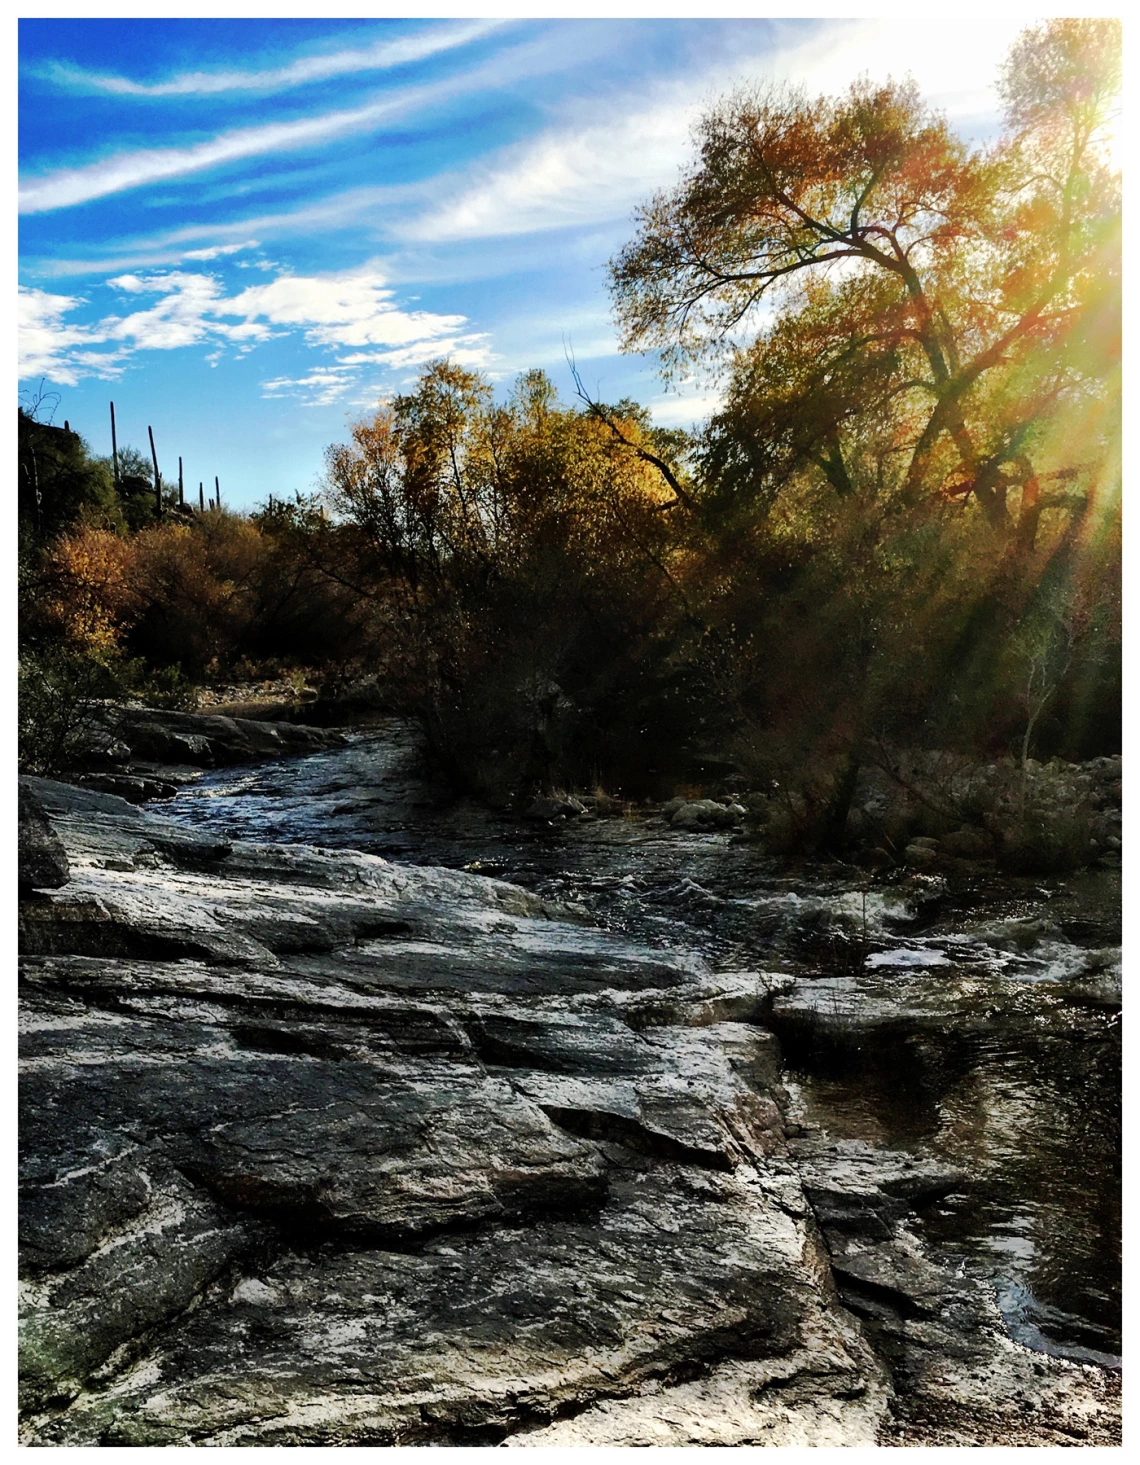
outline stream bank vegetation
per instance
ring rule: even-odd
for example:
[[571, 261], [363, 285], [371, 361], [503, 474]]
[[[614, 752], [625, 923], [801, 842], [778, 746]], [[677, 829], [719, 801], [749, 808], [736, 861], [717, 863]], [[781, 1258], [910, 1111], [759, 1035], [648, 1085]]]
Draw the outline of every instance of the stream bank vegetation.
[[600, 786], [629, 797], [737, 790], [755, 831], [774, 849], [921, 861], [922, 841], [1000, 857], [1013, 869], [1066, 869], [1113, 845], [1104, 810], [1118, 794], [1121, 684], [1120, 187], [1112, 146], [1120, 79], [1118, 21], [1051, 20], [1019, 37], [1000, 77], [1006, 127], [990, 147], [969, 147], [907, 82], [857, 80], [842, 96], [814, 99], [788, 88], [744, 88], [711, 107], [695, 127], [694, 154], [677, 183], [638, 211], [633, 238], [610, 265], [611, 294], [625, 349], [657, 353], [667, 380], [698, 372], [720, 383], [724, 403], [699, 432], [662, 431], [637, 403], [559, 397], [542, 371], [525, 372], [503, 400], [480, 374], [442, 360], [328, 451], [321, 490], [254, 511], [157, 509], [142, 453], [121, 480], [75, 436], [20, 413], [21, 756], [27, 768], [57, 772], [78, 760], [90, 709], [130, 697], [191, 706], [195, 685], [280, 673], [313, 682], [325, 703], [367, 681], [379, 706], [417, 719], [454, 786], [499, 799]]

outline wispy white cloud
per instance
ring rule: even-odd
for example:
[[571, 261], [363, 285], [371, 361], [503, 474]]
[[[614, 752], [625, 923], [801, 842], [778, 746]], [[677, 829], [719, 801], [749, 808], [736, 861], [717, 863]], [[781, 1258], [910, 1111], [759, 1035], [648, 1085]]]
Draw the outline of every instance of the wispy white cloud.
[[886, 21], [835, 22], [783, 49], [737, 57], [730, 67], [720, 63], [700, 75], [671, 80], [633, 98], [627, 91], [607, 99], [579, 98], [558, 123], [534, 138], [501, 151], [473, 176], [436, 180], [439, 196], [420, 213], [392, 225], [395, 236], [412, 242], [435, 243], [507, 236], [594, 224], [624, 216], [656, 189], [674, 182], [679, 166], [691, 155], [690, 131], [706, 105], [744, 79], [799, 83], [812, 93], [839, 92], [863, 71], [875, 77], [914, 75], [929, 98], [960, 122], [984, 119], [997, 106], [993, 86], [998, 66], [1020, 24], [1004, 17], [965, 28], [946, 17], [905, 28]]
[[453, 25], [439, 26], [375, 43], [371, 46], [306, 56], [284, 65], [257, 70], [235, 71], [200, 71], [183, 73], [159, 82], [139, 82], [123, 76], [91, 72], [77, 66], [57, 62], [44, 69], [43, 75], [67, 87], [126, 96], [149, 98], [214, 95], [238, 91], [276, 91], [346, 75], [393, 68], [422, 60], [469, 44], [508, 23], [498, 18]]
[[380, 219], [389, 211], [421, 204], [438, 189], [431, 179], [407, 184], [364, 186], [341, 191], [292, 208], [245, 218], [239, 221], [184, 226], [157, 236], [155, 247], [179, 246], [200, 238], [222, 238], [252, 234], [280, 237], [337, 229], [371, 218]]
[[282, 275], [266, 283], [249, 287], [225, 303], [226, 313], [277, 325], [301, 327], [310, 344], [339, 347], [405, 346], [413, 342], [428, 341], [453, 333], [465, 324], [464, 316], [402, 310], [394, 304], [393, 295], [383, 276], [370, 267], [337, 273], [309, 276]]
[[258, 247], [258, 240], [248, 240], [243, 242], [219, 245], [188, 251], [181, 257], [186, 260], [207, 261], [220, 257], [231, 255], [244, 250]]
[[236, 323], [222, 317], [245, 314], [231, 309], [219, 279], [206, 273], [176, 271], [152, 276], [123, 275], [107, 282], [111, 287], [127, 295], [158, 295], [155, 305], [121, 317], [109, 316], [98, 324], [106, 340], [128, 342], [133, 349], [171, 350], [194, 345], [219, 337], [232, 342], [265, 341], [273, 334], [265, 322], [248, 315]]
[[283, 238], [332, 231], [380, 214], [383, 209], [426, 198], [430, 185], [372, 186], [347, 190], [292, 209], [245, 218], [238, 221], [191, 224], [122, 243], [116, 253], [86, 258], [30, 256], [20, 262], [25, 274], [40, 278], [67, 279], [107, 274], [122, 270], [170, 266], [198, 255], [184, 246], [203, 239], [231, 242], [253, 233]]
[[370, 363], [382, 365], [393, 370], [401, 370], [422, 365], [428, 360], [446, 357], [458, 365], [479, 368], [487, 366], [496, 358], [490, 347], [488, 333], [468, 333], [457, 335], [425, 338], [391, 350], [368, 354], [361, 353], [337, 359], [351, 365]]
[[303, 405], [322, 406], [329, 405], [344, 398], [354, 386], [353, 380], [347, 373], [348, 369], [334, 366], [316, 368], [301, 377], [278, 377], [261, 383], [263, 398], [297, 398]]
[[[188, 261], [206, 262], [260, 247], [258, 240], [248, 239], [237, 243], [221, 243], [199, 249], [183, 249], [160, 244], [143, 245], [136, 250], [106, 257], [38, 259], [32, 258], [21, 262], [22, 273], [32, 278], [72, 279], [87, 276], [100, 276], [107, 278], [117, 273], [142, 269], [159, 269], [178, 265]], [[249, 261], [234, 261], [239, 268], [281, 268], [276, 263], [263, 257]], [[195, 233], [195, 237], [207, 237], [220, 231], [204, 229]]]
[[19, 191], [19, 212], [34, 213], [69, 207], [138, 187], [199, 172], [220, 165], [272, 153], [320, 146], [351, 133], [367, 131], [420, 110], [573, 64], [573, 52], [560, 50], [547, 41], [517, 45], [470, 69], [441, 80], [392, 92], [366, 105], [291, 120], [235, 129], [204, 141], [185, 145], [128, 151], [77, 167], [61, 169], [22, 181]]
[[74, 386], [84, 376], [112, 376], [119, 373], [119, 357], [115, 354], [104, 355], [90, 349], [102, 339], [83, 326], [65, 322], [64, 317], [84, 303], [77, 297], [58, 295], [36, 289], [20, 288], [18, 302], [19, 380], [29, 380], [44, 377], [62, 385]]
[[23, 288], [20, 292], [20, 380], [42, 375], [71, 386], [84, 376], [116, 374], [130, 357], [142, 351], [211, 346], [207, 360], [216, 365], [220, 350], [231, 348], [241, 354], [275, 337], [297, 333], [308, 346], [345, 352], [335, 363], [322, 363], [302, 378], [275, 378], [273, 395], [284, 395], [291, 387], [328, 394], [340, 380], [348, 391], [364, 366], [398, 370], [445, 354], [468, 365], [484, 365], [491, 357], [486, 335], [468, 330], [465, 316], [401, 308], [381, 273], [371, 266], [353, 270], [308, 276], [286, 274], [228, 296], [219, 277], [204, 271], [171, 270], [148, 274], [126, 273], [106, 282], [126, 300], [139, 299], [140, 308], [79, 325], [68, 318], [86, 303], [81, 297]]
[[60, 170], [22, 183], [19, 190], [19, 211], [26, 214], [72, 206], [148, 184], [207, 169], [217, 165], [267, 153], [322, 144], [345, 133], [370, 128], [423, 100], [424, 87], [360, 107], [282, 123], [273, 123], [230, 131], [207, 141], [187, 146], [138, 150], [120, 154], [82, 167]]
[[657, 426], [669, 428], [678, 427], [688, 429], [705, 420], [722, 407], [724, 398], [717, 393], [670, 394], [661, 395], [650, 399], [647, 405]]
[[437, 242], [526, 233], [598, 222], [626, 214], [645, 191], [673, 173], [682, 155], [695, 104], [683, 107], [672, 101], [615, 115], [598, 125], [555, 130], [500, 154], [495, 164], [441, 205], [394, 227], [395, 235], [412, 241]]

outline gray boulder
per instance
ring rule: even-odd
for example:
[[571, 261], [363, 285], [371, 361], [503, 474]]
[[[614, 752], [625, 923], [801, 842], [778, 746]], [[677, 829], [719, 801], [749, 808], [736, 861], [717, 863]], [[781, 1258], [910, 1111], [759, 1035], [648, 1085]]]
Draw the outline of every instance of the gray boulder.
[[173, 797], [179, 785], [168, 780], [140, 775], [93, 773], [82, 777], [83, 786], [99, 791], [117, 795], [132, 803], [143, 803], [155, 799], [163, 799]]
[[940, 846], [938, 842], [932, 839], [917, 839], [908, 844], [904, 852], [904, 862], [909, 866], [919, 869], [931, 868], [939, 862]]
[[587, 813], [586, 805], [574, 796], [551, 795], [553, 796], [540, 796], [534, 799], [524, 812], [523, 817], [528, 820], [538, 822], [551, 822], [578, 818]]
[[685, 830], [701, 831], [733, 828], [743, 821], [745, 811], [739, 804], [726, 805], [710, 799], [671, 801], [662, 811], [672, 827]]
[[952, 831], [943, 836], [941, 842], [943, 849], [951, 856], [962, 859], [984, 859], [993, 857], [995, 847], [993, 837], [986, 831], [975, 827], [963, 826], [957, 830]]
[[65, 885], [70, 877], [66, 851], [53, 829], [42, 804], [30, 786], [21, 778], [18, 799], [18, 880], [20, 891], [55, 889]]
[[160, 765], [221, 766], [264, 758], [302, 755], [342, 744], [345, 738], [340, 733], [289, 722], [269, 722], [204, 713], [181, 713], [142, 708], [121, 712], [116, 719], [116, 736], [129, 747], [132, 758]]

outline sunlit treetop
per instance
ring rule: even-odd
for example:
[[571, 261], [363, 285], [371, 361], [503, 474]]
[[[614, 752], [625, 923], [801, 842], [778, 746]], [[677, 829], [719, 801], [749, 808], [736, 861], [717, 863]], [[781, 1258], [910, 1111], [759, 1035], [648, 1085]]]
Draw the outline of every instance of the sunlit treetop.
[[[611, 263], [611, 284], [626, 349], [657, 349], [669, 374], [727, 364], [729, 401], [713, 425], [711, 454], [756, 499], [770, 498], [797, 469], [813, 467], [841, 494], [862, 490], [912, 505], [940, 497], [977, 504], [990, 524], [1032, 548], [1043, 512], [1085, 502], [1109, 455], [1119, 356], [1120, 193], [1108, 146], [1120, 82], [1118, 21], [1059, 20], [1022, 34], [1001, 76], [1008, 130], [991, 148], [970, 150], [922, 100], [912, 82], [857, 82], [840, 98], [811, 100], [802, 92], [779, 88], [739, 91], [705, 115], [696, 129], [697, 159], [677, 186], [641, 209], [637, 236]], [[1082, 442], [1057, 429], [1066, 412], [1080, 414]]]

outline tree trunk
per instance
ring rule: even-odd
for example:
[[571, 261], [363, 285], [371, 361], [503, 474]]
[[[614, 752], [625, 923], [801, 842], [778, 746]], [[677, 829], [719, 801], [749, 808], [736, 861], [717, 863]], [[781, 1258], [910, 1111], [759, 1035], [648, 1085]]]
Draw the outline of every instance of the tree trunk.
[[854, 795], [861, 765], [857, 754], [852, 751], [847, 754], [844, 767], [824, 811], [821, 829], [821, 845], [826, 850], [837, 851], [842, 849], [846, 840], [846, 825]]

